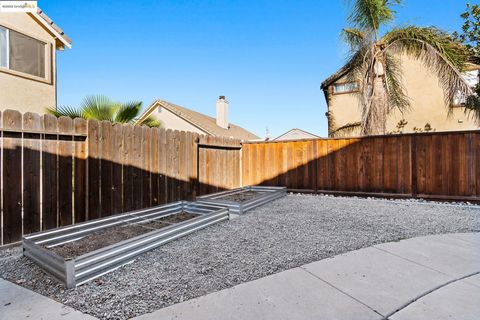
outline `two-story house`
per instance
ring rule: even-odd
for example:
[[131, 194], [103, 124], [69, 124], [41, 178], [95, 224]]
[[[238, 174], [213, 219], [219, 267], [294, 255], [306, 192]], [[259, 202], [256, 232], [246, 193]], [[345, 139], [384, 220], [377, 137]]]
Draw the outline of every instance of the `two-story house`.
[[42, 10], [39, 9], [35, 12], [0, 12], [0, 110], [13, 109], [23, 112], [28, 112], [44, 113], [46, 107], [57, 107], [57, 96], [56, 57], [57, 51], [62, 51], [66, 48], [71, 48], [71, 41], [64, 33]]
[[[405, 91], [410, 100], [410, 108], [402, 113], [396, 110], [388, 116], [386, 127], [387, 133], [403, 133], [429, 131], [455, 131], [480, 129], [472, 116], [466, 113], [461, 101], [452, 106], [446, 106], [444, 100], [444, 93], [437, 75], [430, 70], [420, 61], [405, 55], [400, 56], [402, 72], [402, 80]], [[344, 67], [322, 82], [321, 86], [327, 102], [327, 118], [329, 122], [329, 136], [333, 136], [336, 130], [347, 125], [359, 123], [361, 116], [360, 104], [357, 93], [359, 89], [357, 82], [348, 80], [346, 75], [349, 70]], [[473, 87], [478, 83], [479, 75], [479, 66], [470, 64], [463, 74], [466, 81]], [[335, 136], [359, 136], [361, 127], [350, 126], [350, 130], [338, 132]]]

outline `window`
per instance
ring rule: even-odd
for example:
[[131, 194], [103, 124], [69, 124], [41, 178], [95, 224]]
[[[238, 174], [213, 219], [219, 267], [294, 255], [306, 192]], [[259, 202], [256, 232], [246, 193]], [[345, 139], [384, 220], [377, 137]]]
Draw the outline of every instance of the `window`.
[[[462, 73], [462, 76], [471, 88], [475, 88], [478, 83], [479, 83], [480, 77], [480, 70], [476, 69], [477, 70], [472, 70], [466, 71]], [[458, 92], [454, 98], [453, 106], [456, 107], [461, 107], [465, 106], [466, 101], [467, 97], [463, 95]]]
[[358, 83], [356, 82], [349, 82], [347, 83], [337, 83], [333, 85], [333, 92], [334, 94], [347, 93], [358, 91]]
[[0, 27], [0, 67], [8, 68], [7, 62], [8, 60], [8, 54], [7, 47], [8, 49], [7, 36], [7, 29]]
[[0, 27], [0, 67], [19, 72], [43, 78], [46, 78], [46, 43], [40, 41], [15, 31]]

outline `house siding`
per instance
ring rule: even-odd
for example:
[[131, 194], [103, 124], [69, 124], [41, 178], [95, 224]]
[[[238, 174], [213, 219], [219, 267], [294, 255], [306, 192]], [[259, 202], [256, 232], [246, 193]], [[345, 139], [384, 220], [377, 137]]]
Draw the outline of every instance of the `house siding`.
[[51, 51], [50, 74], [48, 77], [47, 83], [42, 81], [34, 80], [29, 78], [0, 71], [0, 86], [1, 90], [0, 97], [0, 110], [11, 109], [19, 110], [21, 112], [26, 112], [45, 113], [45, 107], [56, 107], [56, 51], [55, 40], [50, 33], [41, 26], [29, 15], [25, 13], [2, 13], [0, 16], [0, 25], [27, 35], [49, 44]]
[[[403, 130], [404, 133], [413, 132], [413, 127], [424, 128], [426, 123], [430, 124], [432, 128], [436, 131], [473, 130], [478, 128], [473, 119], [464, 114], [464, 108], [458, 107], [453, 108], [453, 112], [449, 115], [448, 110], [444, 102], [444, 93], [437, 76], [429, 70], [419, 61], [404, 55], [401, 58], [403, 74], [403, 82], [408, 98], [410, 96], [411, 108], [402, 113], [397, 110], [390, 114], [387, 121], [387, 133], [397, 130], [396, 126], [400, 120], [405, 119], [408, 123]], [[346, 124], [360, 121], [361, 117], [358, 98], [355, 94], [348, 93], [342, 94], [333, 94], [329, 94], [328, 108], [335, 121], [336, 128], [340, 127]], [[348, 136], [355, 136], [359, 134], [359, 129], [347, 135]], [[336, 82], [345, 82], [346, 78], [340, 78]], [[327, 89], [331, 90], [331, 86]]]
[[[194, 132], [200, 134], [208, 134], [197, 127], [168, 110], [162, 107], [158, 107], [149, 115], [158, 120], [162, 123], [162, 127], [168, 129], [177, 130], [181, 131]], [[161, 109], [161, 111], [158, 110]]]

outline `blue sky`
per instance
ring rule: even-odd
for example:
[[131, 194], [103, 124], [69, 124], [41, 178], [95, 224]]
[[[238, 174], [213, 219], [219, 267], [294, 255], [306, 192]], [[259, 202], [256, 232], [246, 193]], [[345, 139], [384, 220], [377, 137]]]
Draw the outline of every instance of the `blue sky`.
[[[141, 1], [118, 1], [39, 0], [38, 4], [73, 40], [73, 49], [58, 54], [58, 104], [78, 106], [85, 95], [101, 93], [120, 101], [141, 100], [146, 108], [156, 97], [214, 116], [214, 103], [219, 95], [225, 95], [230, 103], [230, 121], [246, 128], [263, 137], [267, 127], [274, 137], [294, 127], [298, 127], [322, 136], [327, 135], [326, 106], [323, 94], [319, 88], [321, 81], [337, 70], [344, 62], [348, 53], [339, 36], [347, 14], [346, 0], [216, 1]], [[465, 7], [466, 0], [406, 0], [398, 10], [397, 24], [434, 25], [447, 31], [459, 30], [462, 22], [459, 16]]]

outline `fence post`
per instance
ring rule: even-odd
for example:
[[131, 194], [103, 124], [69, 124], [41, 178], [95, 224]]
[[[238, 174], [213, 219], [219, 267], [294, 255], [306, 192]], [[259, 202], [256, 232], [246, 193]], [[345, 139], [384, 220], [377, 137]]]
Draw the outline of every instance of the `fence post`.
[[412, 197], [416, 198], [418, 193], [417, 186], [417, 170], [416, 143], [416, 135], [414, 134], [412, 135], [411, 136], [411, 141], [410, 146], [411, 150], [410, 155], [411, 153], [411, 191]]

